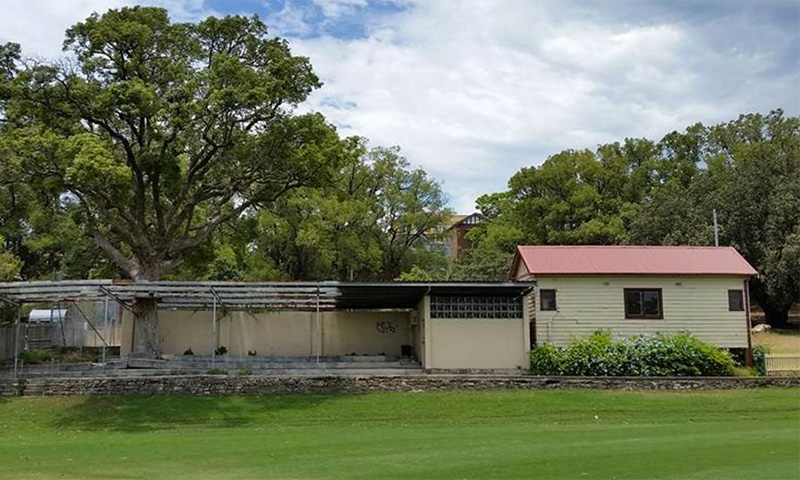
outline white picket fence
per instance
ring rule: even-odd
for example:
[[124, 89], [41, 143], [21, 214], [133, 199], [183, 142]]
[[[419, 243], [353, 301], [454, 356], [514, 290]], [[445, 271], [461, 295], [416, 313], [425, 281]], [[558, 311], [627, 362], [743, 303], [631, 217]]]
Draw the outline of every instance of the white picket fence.
[[800, 354], [787, 353], [775, 354], [770, 353], [765, 356], [765, 364], [766, 374], [769, 376], [796, 375], [800, 375]]

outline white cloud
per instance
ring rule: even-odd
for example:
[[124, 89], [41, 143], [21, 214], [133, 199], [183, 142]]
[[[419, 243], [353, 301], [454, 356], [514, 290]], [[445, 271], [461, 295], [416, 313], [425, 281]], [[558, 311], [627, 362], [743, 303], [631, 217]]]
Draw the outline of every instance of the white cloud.
[[[800, 107], [800, 42], [796, 27], [797, 9], [786, 2], [751, 8], [727, 2], [566, 2], [511, 0], [316, 0], [280, 3], [281, 9], [263, 14], [273, 32], [289, 38], [294, 52], [308, 55], [325, 84], [302, 108], [322, 111], [347, 134], [368, 136], [377, 145], [400, 145], [408, 159], [444, 181], [455, 209], [469, 211], [477, 195], [504, 189], [507, 179], [522, 166], [534, 165], [563, 148], [592, 148], [598, 143], [643, 136], [655, 139], [670, 131], [698, 122], [712, 123], [735, 118], [738, 114], [781, 107], [796, 115]], [[65, 28], [93, 13], [135, 2], [130, 0], [5, 0], [0, 18], [0, 41], [18, 41], [27, 55], [58, 56]], [[204, 0], [149, 0], [144, 3], [166, 6], [176, 21], [193, 21], [213, 13]], [[261, 2], [230, 4], [219, 0], [217, 8], [262, 8]], [[320, 32], [334, 32], [347, 38], [313, 37]], [[374, 8], [397, 4], [405, 9]]]
[[155, 5], [167, 8], [173, 21], [196, 21], [215, 13], [206, 7], [203, 0], [146, 0], [142, 1], [128, 0], [3, 0], [3, 12], [0, 16], [0, 42], [15, 42], [22, 45], [24, 55], [31, 56], [53, 58], [63, 55], [61, 48], [66, 30], [74, 24], [87, 18], [93, 13], [103, 13], [110, 9], [136, 5]]
[[320, 8], [324, 16], [331, 18], [337, 18], [345, 14], [353, 14], [357, 9], [365, 7], [368, 5], [368, 0], [313, 0], [313, 3]]
[[3, 4], [3, 12], [0, 16], [0, 42], [16, 42], [22, 45], [23, 53], [27, 55], [50, 57], [56, 57], [62, 54], [61, 49], [65, 31], [76, 22], [84, 19], [95, 12], [103, 12], [111, 8], [120, 7], [126, 3], [122, 0], [82, 0], [66, 1], [52, 0], [42, 1], [20, 0], [5, 0]]
[[[367, 37], [345, 40], [328, 37], [292, 40], [294, 51], [308, 56], [326, 85], [312, 96], [307, 106], [322, 112], [341, 127], [342, 133], [368, 136], [377, 145], [400, 145], [409, 159], [444, 181], [454, 207], [464, 212], [473, 208], [473, 200], [480, 194], [503, 189], [508, 177], [521, 167], [542, 162], [548, 155], [565, 148], [592, 148], [599, 143], [641, 136], [657, 139], [669, 131], [683, 128], [698, 121], [713, 122], [735, 118], [739, 113], [781, 107], [798, 108], [800, 101], [785, 105], [792, 82], [778, 82], [783, 96], [763, 98], [758, 93], [770, 83], [753, 77], [753, 73], [773, 66], [776, 60], [760, 53], [723, 51], [703, 41], [689, 24], [648, 19], [635, 23], [606, 23], [582, 10], [570, 11], [565, 3], [505, 2], [478, 1], [422, 2], [405, 12], [373, 20]], [[733, 89], [727, 96], [718, 89]]]

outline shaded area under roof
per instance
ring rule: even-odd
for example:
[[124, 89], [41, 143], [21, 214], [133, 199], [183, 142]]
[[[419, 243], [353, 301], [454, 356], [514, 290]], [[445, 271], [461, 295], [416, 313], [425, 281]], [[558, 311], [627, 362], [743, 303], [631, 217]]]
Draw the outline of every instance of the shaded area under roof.
[[415, 308], [424, 295], [503, 296], [520, 296], [532, 288], [530, 283], [500, 282], [297, 282], [271, 283], [162, 281], [156, 282], [126, 282], [106, 280], [79, 280], [75, 281], [12, 282], [0, 284], [0, 300], [18, 303], [100, 300], [108, 297], [129, 307], [136, 299], [155, 298], [162, 309], [210, 309], [216, 303], [217, 307], [233, 310], [281, 309], [304, 310]]
[[520, 260], [530, 275], [579, 275], [606, 274], [610, 275], [625, 274], [652, 275], [739, 275], [744, 276], [757, 275], [756, 270], [732, 247], [656, 246], [518, 246], [513, 264], [512, 275], [516, 273]]

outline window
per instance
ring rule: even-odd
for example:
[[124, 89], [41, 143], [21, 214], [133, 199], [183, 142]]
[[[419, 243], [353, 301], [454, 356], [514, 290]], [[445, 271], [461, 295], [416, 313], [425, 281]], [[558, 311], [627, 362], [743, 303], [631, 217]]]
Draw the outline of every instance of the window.
[[557, 311], [556, 294], [556, 290], [550, 289], [541, 289], [540, 292], [540, 311]]
[[744, 311], [744, 298], [742, 290], [728, 290], [728, 301], [729, 311]]
[[630, 319], [663, 319], [662, 293], [661, 289], [624, 289], [625, 318]]
[[521, 297], [462, 296], [431, 296], [431, 318], [486, 318], [501, 319], [505, 318], [514, 319], [522, 318], [522, 301]]

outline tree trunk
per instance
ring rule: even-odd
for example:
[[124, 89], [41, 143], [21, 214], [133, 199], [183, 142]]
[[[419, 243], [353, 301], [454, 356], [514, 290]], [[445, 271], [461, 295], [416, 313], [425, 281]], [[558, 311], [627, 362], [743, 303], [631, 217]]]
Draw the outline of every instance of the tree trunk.
[[158, 321], [157, 300], [150, 298], [139, 298], [134, 302], [133, 311], [135, 324], [134, 333], [134, 355], [138, 357], [151, 358], [160, 358], [161, 354], [161, 339], [158, 327]]
[[765, 320], [772, 328], [785, 329], [789, 329], [793, 328], [788, 319], [789, 308], [778, 308], [774, 307], [767, 302], [759, 302], [765, 314]]

